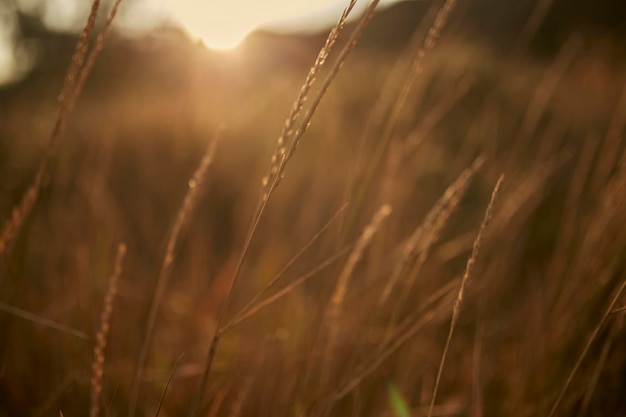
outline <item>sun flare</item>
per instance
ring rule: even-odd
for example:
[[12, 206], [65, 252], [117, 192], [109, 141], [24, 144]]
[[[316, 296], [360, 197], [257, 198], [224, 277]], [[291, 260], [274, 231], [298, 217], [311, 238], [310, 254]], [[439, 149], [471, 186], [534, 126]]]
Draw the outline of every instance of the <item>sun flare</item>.
[[206, 46], [212, 49], [232, 49], [241, 43], [249, 33], [261, 27], [273, 24], [277, 22], [285, 22], [294, 18], [301, 18], [323, 7], [334, 3], [334, 0], [268, 0], [264, 1], [252, 0], [234, 0], [224, 1], [210, 0], [206, 1], [196, 0], [159, 0], [163, 8], [193, 36], [201, 39]]
[[192, 36], [199, 37], [208, 48], [219, 50], [228, 50], [236, 48], [247, 36], [256, 27], [234, 26], [223, 27], [215, 26], [203, 26], [195, 28], [185, 24], [185, 26]]
[[206, 12], [178, 7], [172, 11], [173, 18], [180, 23], [191, 36], [201, 39], [206, 46], [212, 49], [225, 50], [232, 49], [239, 45], [249, 33], [253, 31], [259, 24], [254, 19], [238, 17], [240, 18], [224, 13]]

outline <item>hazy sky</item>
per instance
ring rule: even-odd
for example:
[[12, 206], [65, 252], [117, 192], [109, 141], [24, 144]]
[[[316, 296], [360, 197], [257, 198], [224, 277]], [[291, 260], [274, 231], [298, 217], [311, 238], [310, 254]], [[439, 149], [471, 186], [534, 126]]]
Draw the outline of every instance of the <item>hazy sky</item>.
[[[293, 31], [304, 30], [319, 30], [336, 21], [344, 7], [348, 4], [349, 0], [210, 0], [206, 1], [198, 0], [151, 0], [157, 3], [150, 3], [158, 6], [169, 13], [185, 27], [191, 34], [202, 39], [207, 46], [215, 48], [227, 48], [232, 47], [239, 43], [248, 33], [257, 28], [270, 26], [276, 29]], [[369, 3], [369, 0], [359, 0], [354, 12], [356, 15], [359, 9], [364, 10]], [[380, 3], [389, 4], [394, 0], [384, 0]], [[150, 0], [143, 0], [145, 8]]]
[[[119, 29], [139, 32], [150, 29], [164, 22], [180, 25], [190, 36], [202, 39], [207, 47], [217, 49], [228, 49], [237, 45], [252, 31], [259, 28], [270, 28], [278, 31], [289, 32], [322, 30], [336, 22], [349, 0], [126, 0], [122, 5], [116, 24]], [[84, 0], [17, 0], [16, 2], [0, 0], [0, 85], [15, 78], [28, 67], [29, 52], [17, 43], [15, 12], [17, 6], [22, 12], [39, 15], [48, 28], [61, 31], [78, 31], [83, 25], [92, 1]], [[353, 12], [355, 16], [369, 4], [370, 0], [359, 0]], [[401, 0], [381, 0], [380, 8]], [[410, 0], [414, 1], [434, 1], [432, 0]]]

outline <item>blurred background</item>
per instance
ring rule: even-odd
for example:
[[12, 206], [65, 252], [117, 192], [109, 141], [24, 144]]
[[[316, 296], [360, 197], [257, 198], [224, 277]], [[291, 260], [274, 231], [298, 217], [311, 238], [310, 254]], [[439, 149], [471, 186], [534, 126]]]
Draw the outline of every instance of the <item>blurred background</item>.
[[[259, 224], [226, 316], [232, 317], [273, 278], [347, 201], [348, 207], [286, 272], [272, 294], [337, 255], [332, 264], [223, 336], [200, 415], [321, 415], [402, 416], [390, 392], [398, 393], [413, 417], [426, 414], [460, 279], [493, 186], [501, 173], [507, 176], [465, 297], [441, 384], [434, 416], [547, 416], [592, 331], [597, 327], [618, 287], [626, 278], [626, 4], [621, 0], [459, 0], [433, 51], [428, 51], [414, 80], [413, 62], [443, 1], [384, 1], [328, 91]], [[219, 2], [123, 0], [118, 16], [54, 151], [39, 198], [9, 250], [0, 255], [0, 416], [83, 415], [89, 408], [89, 381], [95, 335], [117, 243], [126, 242], [128, 253], [115, 301], [105, 359], [101, 414], [127, 414], [133, 374], [153, 292], [176, 215], [207, 145], [224, 129], [197, 206], [183, 230], [140, 384], [138, 415], [154, 416], [171, 370], [180, 354], [160, 415], [186, 415], [204, 365], [204, 357], [258, 201], [275, 143], [308, 71], [346, 2]], [[4, 226], [34, 178], [53, 132], [61, 87], [91, 4], [68, 0], [0, 0], [0, 224]], [[557, 415], [601, 416], [626, 414], [623, 312], [614, 312], [605, 321], [558, 408]], [[357, 240], [378, 208], [387, 202], [394, 208], [355, 269], [338, 327], [336, 359], [330, 360], [318, 352], [325, 310], [346, 258], [343, 246]], [[428, 215], [452, 183], [459, 199]], [[458, 178], [481, 154], [487, 161], [461, 185]], [[329, 59], [332, 63], [357, 23], [351, 19]], [[50, 328], [42, 318], [65, 324], [84, 336], [79, 337]], [[96, 28], [101, 29], [112, 2], [103, 0]], [[409, 260], [400, 257], [413, 236], [419, 236]], [[398, 265], [402, 265], [399, 281], [389, 287]], [[355, 17], [367, 6], [359, 0]], [[320, 373], [330, 367], [330, 382]], [[355, 377], [361, 383], [345, 391]]]
[[[131, 0], [124, 2], [115, 24], [119, 35], [134, 39], [161, 34], [166, 27], [175, 28], [200, 39], [211, 49], [223, 49], [235, 46], [251, 32], [259, 29], [286, 34], [308, 34], [325, 31], [334, 24], [345, 5], [343, 1], [333, 0], [314, 1], [306, 0], [291, 1], [277, 0], [262, 5], [244, 0], [240, 0], [227, 3], [159, 0]], [[463, 25], [464, 37], [498, 46], [505, 50], [516, 44], [514, 40], [531, 35], [530, 48], [532, 52], [554, 53], [566, 37], [573, 32], [584, 34], [587, 39], [608, 44], [617, 48], [623, 47], [624, 25], [624, 4], [618, 0], [603, 0], [592, 5], [582, 0], [565, 1], [547, 0], [543, 2], [524, 0], [512, 4], [487, 0], [475, 0], [461, 5], [465, 13], [456, 13], [458, 23]], [[0, 81], [4, 84], [24, 77], [28, 72], [41, 66], [51, 68], [53, 51], [63, 43], [65, 35], [69, 38], [81, 30], [90, 7], [90, 3], [72, 0], [41, 1], [37, 0], [2, 1], [0, 12], [2, 27], [0, 39]], [[398, 47], [398, 41], [406, 40], [427, 9], [437, 4], [432, 0], [418, 0], [408, 1], [386, 0], [379, 5], [380, 36], [391, 43], [387, 48]], [[365, 9], [367, 2], [357, 2], [353, 17]], [[534, 33], [526, 33], [523, 28], [533, 23]], [[532, 21], [533, 11], [542, 18], [538, 23]], [[58, 56], [58, 62], [62, 63], [62, 56]]]

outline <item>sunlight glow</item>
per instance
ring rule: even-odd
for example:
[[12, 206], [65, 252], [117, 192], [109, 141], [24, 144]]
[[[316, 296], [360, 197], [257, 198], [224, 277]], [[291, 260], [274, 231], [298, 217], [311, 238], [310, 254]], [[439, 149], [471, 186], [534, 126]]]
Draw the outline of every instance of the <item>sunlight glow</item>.
[[267, 0], [263, 1], [253, 0], [231, 0], [227, 1], [217, 0], [159, 0], [162, 6], [172, 14], [173, 19], [177, 21], [193, 36], [200, 38], [211, 49], [229, 49], [235, 47], [251, 32], [258, 28], [311, 14], [323, 7], [335, 4], [343, 5], [343, 1], [339, 3], [335, 0]]

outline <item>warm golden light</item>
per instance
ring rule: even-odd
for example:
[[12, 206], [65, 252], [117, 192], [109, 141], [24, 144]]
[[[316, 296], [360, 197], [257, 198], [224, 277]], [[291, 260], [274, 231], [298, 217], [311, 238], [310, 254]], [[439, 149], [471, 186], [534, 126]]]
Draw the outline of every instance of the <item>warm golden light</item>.
[[193, 36], [200, 38], [209, 48], [222, 50], [236, 47], [250, 32], [256, 28], [259, 23], [248, 15], [242, 15], [238, 16], [235, 10], [230, 6], [225, 5], [221, 6], [212, 4], [196, 5], [190, 4], [193, 2], [177, 2], [169, 8], [174, 18]]
[[211, 49], [229, 49], [235, 47], [251, 32], [257, 28], [279, 22], [288, 22], [294, 18], [302, 21], [305, 16], [316, 13], [324, 9], [336, 9], [339, 5], [339, 10], [346, 5], [335, 0], [231, 0], [160, 0], [161, 5], [193, 36], [200, 38]]
[[254, 28], [241, 27], [229, 27], [225, 28], [219, 27], [202, 27], [195, 30], [187, 25], [184, 25], [192, 32], [191, 34], [196, 36], [201, 39], [209, 48], [219, 50], [225, 50], [232, 49], [239, 45], [244, 39]]

